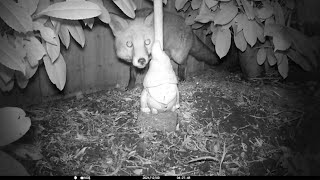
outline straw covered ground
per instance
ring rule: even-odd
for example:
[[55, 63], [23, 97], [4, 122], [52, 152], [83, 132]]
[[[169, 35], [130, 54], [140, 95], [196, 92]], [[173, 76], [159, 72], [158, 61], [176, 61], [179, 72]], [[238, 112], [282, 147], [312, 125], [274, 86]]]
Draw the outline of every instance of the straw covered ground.
[[241, 79], [239, 74], [213, 70], [209, 70], [189, 78], [185, 82], [179, 83], [180, 99], [181, 108], [177, 110], [179, 123], [175, 132], [167, 133], [150, 129], [142, 131], [137, 125], [137, 116], [139, 112], [140, 104], [141, 85], [130, 91], [124, 91], [122, 87], [82, 96], [50, 102], [39, 105], [29, 107], [25, 109], [32, 122], [32, 126], [28, 133], [20, 140], [12, 145], [6, 150], [23, 164], [31, 175], [71, 175], [94, 176], [109, 175], [118, 176], [122, 175], [131, 176], [135, 175], [158, 176], [222, 176], [239, 175], [243, 176], [254, 175], [320, 175], [320, 153], [319, 132], [320, 103], [315, 93], [303, 83], [283, 83], [279, 77], [259, 78], [248, 81]]

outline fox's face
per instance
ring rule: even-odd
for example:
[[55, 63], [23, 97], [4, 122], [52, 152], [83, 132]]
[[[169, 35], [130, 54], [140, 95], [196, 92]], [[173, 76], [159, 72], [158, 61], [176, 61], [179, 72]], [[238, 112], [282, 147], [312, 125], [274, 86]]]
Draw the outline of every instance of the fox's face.
[[145, 18], [137, 18], [133, 20], [127, 20], [115, 15], [111, 15], [111, 19], [110, 26], [115, 37], [115, 44], [117, 56], [122, 59], [133, 64], [136, 67], [140, 68], [144, 68], [148, 63], [151, 58], [151, 50], [154, 39], [153, 20], [153, 14], [152, 14]]

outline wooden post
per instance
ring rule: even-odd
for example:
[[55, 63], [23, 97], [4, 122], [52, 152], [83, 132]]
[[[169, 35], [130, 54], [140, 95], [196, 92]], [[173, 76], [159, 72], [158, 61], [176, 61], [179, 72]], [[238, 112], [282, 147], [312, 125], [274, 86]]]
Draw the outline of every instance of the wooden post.
[[163, 9], [162, 0], [154, 0], [154, 25], [155, 37], [155, 41], [160, 41], [160, 45], [162, 50], [163, 50]]

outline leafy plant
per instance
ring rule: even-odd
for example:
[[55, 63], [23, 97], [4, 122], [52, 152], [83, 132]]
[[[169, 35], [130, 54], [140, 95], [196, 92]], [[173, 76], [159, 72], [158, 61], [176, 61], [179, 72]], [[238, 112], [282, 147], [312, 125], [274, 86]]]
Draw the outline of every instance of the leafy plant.
[[[0, 108], [0, 147], [5, 146], [21, 138], [29, 129], [31, 125], [31, 123], [30, 118], [26, 117], [25, 118], [25, 113], [22, 109], [14, 107], [6, 107], [4, 108]], [[16, 175], [14, 176], [20, 175], [24, 176], [29, 174], [21, 164], [6, 153], [0, 150], [0, 162], [1, 160], [0, 169], [0, 174], [1, 176], [12, 175]]]
[[[104, 6], [102, 0], [73, 0], [61, 1], [51, 4], [50, 0], [2, 0], [0, 3], [0, 16], [3, 21], [0, 21], [0, 43], [0, 87], [2, 91], [10, 91], [13, 87], [15, 78], [20, 88], [25, 88], [29, 80], [36, 72], [40, 63], [44, 63], [46, 71], [52, 83], [60, 90], [64, 88], [66, 80], [66, 65], [65, 60], [60, 51], [60, 40], [67, 50], [70, 43], [70, 34], [83, 48], [85, 45], [85, 38], [83, 29], [80, 21], [83, 21], [84, 25], [92, 28], [94, 24], [94, 17], [98, 17], [103, 22], [107, 24], [110, 22], [110, 16], [108, 11]], [[132, 0], [114, 0], [114, 3], [130, 17], [135, 17], [134, 11], [136, 8]]]
[[211, 39], [217, 53], [220, 58], [224, 57], [228, 52], [230, 48], [232, 37], [236, 46], [240, 51], [244, 52], [248, 45], [252, 47], [259, 41], [261, 45], [255, 48], [259, 48], [257, 55], [257, 63], [260, 65], [267, 63], [271, 66], [277, 65], [279, 71], [283, 78], [286, 78], [288, 74], [288, 59], [292, 60], [305, 70], [310, 71], [318, 67], [318, 62], [317, 58], [320, 54], [314, 41], [313, 41], [298, 31], [290, 27], [293, 11], [297, 8], [294, 0], [240, 0], [176, 0], [175, 4], [176, 10], [181, 10], [188, 13], [186, 23], [190, 25], [195, 29], [202, 27], [205, 23], [211, 23], [206, 33], [211, 35]]
[[[22, 88], [26, 87], [30, 78], [34, 75], [43, 60], [48, 76], [60, 91], [64, 88], [66, 80], [66, 63], [60, 51], [60, 39], [64, 46], [68, 49], [70, 42], [70, 34], [83, 48], [85, 44], [85, 38], [82, 26], [78, 20], [82, 20], [85, 25], [92, 28], [94, 23], [94, 17], [98, 17], [103, 23], [110, 23], [110, 18], [109, 13], [103, 5], [102, 0], [69, 0], [52, 4], [49, 0], [2, 0], [0, 3], [0, 29], [0, 87], [2, 91], [10, 91], [13, 87], [15, 78], [17, 84]], [[15, 107], [5, 107], [0, 109], [0, 147], [5, 146], [19, 139], [29, 130], [31, 123], [30, 118], [25, 117], [25, 113], [22, 109]], [[0, 150], [0, 175], [29, 175], [23, 166], [16, 160], [4, 152]], [[120, 9], [124, 10], [128, 16], [134, 17], [134, 13], [135, 7], [131, 0], [115, 0], [115, 2]], [[33, 148], [30, 146], [26, 145], [19, 150], [24, 151], [24, 148]]]

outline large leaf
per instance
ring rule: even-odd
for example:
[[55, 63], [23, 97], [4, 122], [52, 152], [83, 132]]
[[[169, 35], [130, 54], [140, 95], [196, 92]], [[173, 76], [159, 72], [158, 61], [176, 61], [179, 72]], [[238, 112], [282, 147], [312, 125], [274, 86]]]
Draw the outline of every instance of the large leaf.
[[60, 51], [60, 42], [58, 38], [57, 37], [53, 39], [55, 40], [57, 45], [52, 45], [54, 44], [48, 43], [46, 42], [45, 44], [47, 52], [47, 53], [52, 61], [53, 62], [59, 57]]
[[29, 174], [23, 166], [23, 165], [16, 160], [14, 159], [9, 155], [2, 151], [0, 151], [0, 162], [1, 160], [0, 167], [0, 176], [29, 176]]
[[42, 59], [42, 58], [46, 53], [46, 51], [43, 46], [37, 38], [33, 36], [29, 36], [27, 40], [24, 40], [25, 49], [27, 50], [27, 59], [32, 67], [36, 67], [34, 66], [38, 65], [38, 61]]
[[279, 33], [279, 34], [273, 37], [274, 51], [279, 50], [283, 50], [283, 51], [288, 49], [289, 48], [291, 44], [291, 40], [289, 36], [287, 35], [289, 34], [283, 33]]
[[285, 19], [283, 10], [280, 4], [276, 1], [274, 4], [274, 8], [275, 20], [277, 24], [285, 25]]
[[26, 60], [29, 58], [25, 58], [23, 62], [26, 68], [26, 74], [24, 75], [20, 72], [19, 71], [15, 71], [15, 73], [16, 81], [20, 88], [24, 89], [27, 85], [29, 81], [30, 78], [34, 75], [38, 68], [38, 64], [34, 66], [32, 66], [30, 65], [30, 61]]
[[[104, 6], [102, 0], [88, 0], [90, 1], [97, 4], [97, 6], [98, 4], [102, 12], [101, 15], [98, 16], [99, 19], [103, 22], [107, 24], [110, 23], [110, 15], [108, 11]], [[92, 20], [93, 22], [93, 19]]]
[[68, 28], [66, 24], [62, 23], [60, 28], [59, 35], [60, 38], [62, 43], [65, 45], [66, 49], [68, 49], [70, 42], [70, 36]]
[[39, 65], [33, 67], [30, 65], [31, 64], [27, 62], [26, 65], [26, 73], [25, 77], [28, 79], [30, 79], [36, 72], [39, 66]]
[[[15, 35], [17, 34], [12, 35], [10, 34], [6, 34], [5, 33], [4, 38], [6, 38], [8, 45], [12, 46], [12, 47], [16, 48], [16, 42], [15, 44], [16, 39]], [[23, 54], [26, 55], [26, 53]], [[22, 36], [17, 36], [20, 37]]]
[[9, 45], [8, 46], [8, 41], [5, 37], [1, 37], [0, 35], [0, 63], [9, 68], [14, 70], [21, 71], [24, 75], [25, 73], [25, 67], [22, 62], [24, 57], [22, 57], [20, 53], [13, 47]]
[[196, 16], [195, 21], [197, 21], [201, 23], [207, 23], [214, 20], [214, 17], [212, 13], [208, 14], [200, 14]]
[[221, 27], [219, 26], [215, 26], [212, 22], [210, 25], [210, 29], [212, 33], [211, 40], [214, 45], [216, 44], [216, 39], [218, 32], [219, 30], [220, 32]]
[[0, 3], [0, 14], [1, 20], [2, 18], [4, 22], [16, 31], [25, 33], [29, 31], [32, 31], [32, 20], [30, 16], [26, 11], [25, 9], [21, 8], [18, 4], [11, 0], [1, 0]]
[[[38, 6], [36, 10], [35, 14], [37, 14], [48, 7], [50, 4], [50, 0], [39, 0]], [[48, 19], [48, 16], [44, 16], [40, 17], [34, 20], [42, 24], [45, 24]]]
[[267, 48], [267, 59], [270, 66], [272, 66], [276, 64], [277, 62], [277, 60], [274, 54], [274, 52], [271, 48]]
[[219, 11], [215, 12], [211, 12], [211, 11], [207, 6], [204, 1], [203, 1], [199, 10], [199, 14], [200, 15], [196, 16], [195, 21], [201, 22], [202, 23], [206, 23], [210, 21], [213, 21], [216, 15]]
[[249, 0], [241, 0], [241, 2], [244, 8], [246, 14], [249, 20], [253, 20], [255, 15], [254, 12], [253, 8], [248, 1]]
[[0, 78], [0, 87], [1, 91], [6, 92], [8, 92], [12, 90], [14, 85], [14, 80], [13, 79], [11, 80], [7, 83], [4, 83]]
[[281, 51], [287, 50], [290, 46], [292, 41], [291, 37], [292, 38], [288, 32], [288, 30], [285, 26], [278, 24], [267, 24], [265, 25], [264, 34], [266, 36], [271, 36], [273, 37], [274, 51], [279, 50], [283, 50]]
[[27, 10], [28, 14], [31, 15], [36, 11], [38, 3], [39, 3], [39, 0], [19, 0], [18, 3], [18, 4], [26, 10]]
[[203, 0], [192, 0], [191, 2], [191, 6], [193, 10], [199, 9]]
[[270, 3], [269, 3], [266, 1], [262, 1], [263, 5], [263, 7], [259, 9], [257, 9], [257, 16], [262, 19], [266, 19], [270, 18], [273, 14], [274, 12], [273, 8]]
[[136, 6], [132, 0], [113, 0], [113, 1], [128, 17], [133, 18], [135, 17], [135, 15], [134, 11], [136, 10]]
[[6, 36], [8, 37], [8, 41], [10, 44], [10, 40], [12, 45], [16, 51], [17, 52], [18, 52], [20, 57], [23, 57], [20, 59], [23, 59], [27, 54], [27, 52], [25, 48], [24, 41], [23, 39], [27, 37], [25, 35], [20, 33], [18, 34], [19, 33], [14, 33], [14, 36], [9, 36], [11, 35]]
[[60, 29], [58, 34], [62, 43], [65, 45], [66, 49], [68, 49], [70, 42], [70, 36], [69, 31], [67, 26], [67, 22], [71, 20], [67, 20], [55, 18], [50, 18], [53, 26], [51, 27], [56, 30], [60, 23], [60, 28], [58, 29]]
[[66, 26], [68, 30], [72, 36], [81, 46], [82, 47], [84, 47], [85, 41], [85, 37], [84, 32], [80, 23], [78, 22], [80, 21], [64, 21], [64, 23]]
[[231, 20], [231, 21], [226, 24], [221, 26], [222, 29], [228, 29], [232, 26], [236, 25], [236, 22], [234, 18]]
[[261, 65], [265, 62], [267, 56], [266, 49], [264, 48], [260, 48], [257, 53], [257, 62], [260, 66]]
[[192, 29], [196, 30], [204, 26], [204, 24], [202, 23], [197, 22], [195, 23], [191, 26], [192, 28]]
[[64, 19], [75, 20], [85, 19], [99, 16], [101, 14], [101, 10], [99, 6], [97, 4], [87, 1], [67, 1], [63, 2], [59, 2], [51, 5], [36, 15], [39, 17], [43, 15], [46, 15], [52, 17]]
[[231, 34], [229, 29], [221, 29], [218, 33], [216, 39], [215, 48], [216, 52], [220, 58], [220, 59], [225, 56], [228, 52], [230, 48], [231, 42]]
[[5, 108], [0, 108], [0, 119], [1, 117], [0, 124], [0, 146], [4, 146], [9, 144], [17, 140], [23, 136], [29, 129], [31, 125], [31, 121], [30, 118], [26, 117], [26, 113], [21, 109], [16, 107], [3, 107]]
[[243, 28], [243, 30], [244, 36], [246, 40], [250, 45], [252, 47], [254, 46], [257, 40], [257, 34], [256, 30], [257, 32], [256, 26], [254, 21], [246, 19], [247, 20], [243, 23], [245, 24]]
[[287, 56], [293, 61], [300, 66], [305, 70], [307, 71], [311, 71], [312, 69], [312, 68], [310, 64], [307, 59], [298, 52], [293, 50], [290, 48], [288, 51]]
[[288, 76], [288, 71], [289, 69], [288, 64], [288, 60], [286, 55], [277, 56], [279, 54], [276, 53], [276, 57], [277, 57], [278, 61], [277, 63], [278, 65], [278, 70], [282, 77], [285, 78]]
[[177, 11], [178, 11], [183, 8], [185, 4], [186, 4], [188, 0], [176, 0], [175, 3], [175, 7]]
[[307, 57], [315, 68], [316, 67], [318, 66], [318, 59], [316, 53], [318, 51], [318, 47], [317, 46], [313, 46], [312, 39], [308, 39], [305, 35], [300, 32], [296, 30], [291, 28], [287, 28], [287, 32], [288, 32], [291, 38], [295, 49], [299, 52]]
[[[181, 10], [184, 12], [186, 12], [189, 8], [191, 5], [190, 1], [189, 0]], [[189, 10], [189, 12], [190, 12], [190, 11]]]
[[60, 54], [57, 60], [53, 63], [52, 62], [48, 56], [44, 56], [43, 59], [45, 66], [45, 68], [49, 77], [49, 78], [53, 84], [55, 84], [57, 88], [61, 91], [64, 87], [66, 82], [66, 64], [62, 54]]
[[265, 41], [264, 31], [263, 27], [262, 27], [255, 21], [253, 22], [256, 28], [256, 30], [257, 38], [258, 38], [260, 42], [264, 43]]
[[211, 8], [214, 6], [215, 6], [219, 3], [218, 2], [217, 0], [204, 0], [208, 7]]
[[244, 37], [243, 31], [241, 31], [237, 33], [234, 33], [234, 41], [237, 48], [243, 52], [246, 50], [247, 46], [247, 42]]
[[7, 84], [5, 83], [8, 83], [11, 79], [12, 81], [13, 76], [15, 71], [4, 66], [5, 65], [0, 64], [0, 82], [2, 79], [3, 83]]
[[222, 9], [217, 14], [214, 19], [214, 23], [216, 24], [223, 25], [228, 23], [236, 16], [238, 12], [238, 8], [234, 5], [233, 1], [232, 1], [228, 3], [221, 3], [220, 8]]
[[218, 3], [218, 1], [216, 0], [204, 0], [206, 4], [208, 7], [209, 8], [211, 8], [217, 5]]
[[264, 36], [273, 36], [271, 37], [278, 35], [282, 30], [284, 26], [283, 26], [279, 24], [269, 23], [271, 24], [267, 23], [269, 24], [265, 24], [264, 31]]
[[54, 30], [48, 27], [46, 27], [42, 24], [36, 21], [34, 22], [33, 23], [33, 29], [35, 30], [39, 30], [42, 38], [47, 42], [53, 44], [53, 45], [57, 45], [56, 41], [53, 39], [57, 37], [56, 36]]
[[265, 26], [269, 24], [275, 24], [275, 21], [273, 16], [271, 16], [271, 17], [266, 19], [264, 25], [265, 23]]
[[276, 51], [274, 54], [276, 58], [277, 62], [277, 64], [280, 64], [282, 60], [282, 58], [284, 55], [282, 52]]
[[242, 14], [244, 13], [240, 13], [234, 18], [237, 26], [237, 28], [235, 32], [239, 32], [242, 31], [244, 26], [246, 26], [248, 20], [246, 16], [247, 15]]
[[200, 7], [199, 12], [199, 16], [201, 14], [202, 15], [207, 14], [211, 14], [211, 11], [208, 7], [204, 1], [203, 1]]
[[16, 71], [15, 73], [16, 81], [18, 85], [21, 89], [24, 89], [27, 85], [29, 81], [29, 79], [24, 76], [21, 72]]

